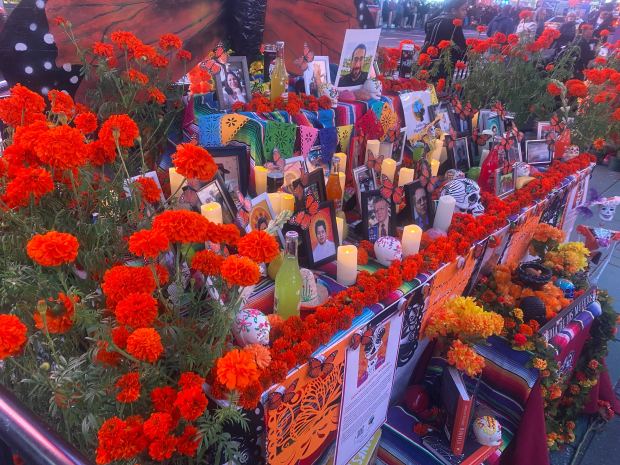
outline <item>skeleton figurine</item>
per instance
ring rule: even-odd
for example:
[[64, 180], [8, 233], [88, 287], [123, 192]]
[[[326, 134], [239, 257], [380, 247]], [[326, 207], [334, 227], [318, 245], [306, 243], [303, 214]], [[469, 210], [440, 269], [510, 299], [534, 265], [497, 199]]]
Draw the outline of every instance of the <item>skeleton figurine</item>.
[[459, 179], [454, 179], [443, 186], [440, 192], [440, 196], [449, 195], [453, 197], [456, 201], [456, 208], [459, 212], [472, 214], [476, 216], [483, 214], [485, 209], [481, 202], [480, 187], [475, 181], [467, 178], [463, 178]]
[[386, 331], [384, 327], [379, 327], [374, 333], [370, 342], [364, 346], [364, 350], [367, 361], [367, 372], [369, 375], [373, 373], [378, 368], [377, 365], [381, 365], [382, 361], [378, 356], [383, 340]]

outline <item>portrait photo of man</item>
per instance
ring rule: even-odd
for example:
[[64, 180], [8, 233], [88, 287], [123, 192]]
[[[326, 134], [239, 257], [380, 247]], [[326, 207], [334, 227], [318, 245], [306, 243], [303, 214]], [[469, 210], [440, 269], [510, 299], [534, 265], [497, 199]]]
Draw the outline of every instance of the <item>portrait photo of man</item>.
[[362, 30], [350, 29], [346, 31], [340, 58], [338, 72], [335, 82], [336, 87], [341, 88], [346, 88], [350, 90], [356, 90], [361, 88], [372, 74], [373, 67], [373, 63], [376, 53], [381, 29], [368, 29]]
[[355, 48], [351, 57], [351, 64], [349, 73], [341, 77], [339, 83], [339, 87], [345, 87], [360, 86], [364, 84], [368, 77], [368, 72], [363, 71], [363, 67], [367, 51], [366, 45], [360, 43]]
[[428, 200], [428, 195], [425, 188], [418, 183], [417, 183], [411, 187], [413, 192], [411, 198], [413, 205], [412, 212], [413, 210], [413, 222], [423, 230], [427, 230], [431, 227], [430, 220]]
[[388, 236], [391, 234], [390, 229], [390, 224], [391, 206], [381, 195], [373, 195], [368, 200], [368, 205], [367, 209], [368, 213], [368, 240], [372, 242], [376, 241], [380, 237]]
[[333, 257], [336, 253], [336, 247], [334, 241], [329, 238], [333, 238], [333, 234], [324, 219], [319, 219], [314, 223], [313, 227], [316, 239], [316, 244], [313, 244], [312, 254], [315, 263], [319, 262], [329, 257]]

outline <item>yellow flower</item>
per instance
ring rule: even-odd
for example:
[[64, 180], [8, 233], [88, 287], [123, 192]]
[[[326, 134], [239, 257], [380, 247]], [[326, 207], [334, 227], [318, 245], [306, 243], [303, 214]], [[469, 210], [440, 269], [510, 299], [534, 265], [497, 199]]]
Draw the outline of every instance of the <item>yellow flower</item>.
[[534, 358], [532, 363], [533, 363], [534, 368], [538, 369], [539, 370], [545, 370], [547, 367], [547, 363], [545, 360], [538, 358]]
[[514, 317], [522, 321], [523, 319], [523, 312], [521, 309], [517, 308], [516, 307], [513, 311], [513, 313]]

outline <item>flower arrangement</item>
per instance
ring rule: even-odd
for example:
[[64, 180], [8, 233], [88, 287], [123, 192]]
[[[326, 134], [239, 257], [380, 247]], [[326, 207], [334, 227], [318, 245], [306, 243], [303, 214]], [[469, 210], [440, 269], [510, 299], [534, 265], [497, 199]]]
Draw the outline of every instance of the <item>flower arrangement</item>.
[[298, 114], [302, 109], [312, 111], [317, 111], [320, 109], [332, 109], [332, 103], [328, 96], [322, 96], [318, 98], [311, 95], [304, 94], [296, 95], [298, 94], [289, 93], [287, 98], [279, 97], [272, 102], [269, 98], [255, 92], [252, 97], [251, 101], [246, 104], [241, 102], [235, 102], [231, 110], [235, 112], [246, 111], [264, 113], [262, 112], [285, 111], [292, 115]]
[[548, 251], [556, 249], [565, 239], [565, 235], [563, 231], [548, 224], [544, 223], [539, 223], [536, 227], [529, 247], [530, 253], [544, 259]]
[[556, 250], [549, 251], [545, 257], [545, 265], [553, 269], [559, 276], [569, 276], [585, 269], [588, 265], [588, 259], [590, 252], [582, 242], [569, 242], [558, 246]]

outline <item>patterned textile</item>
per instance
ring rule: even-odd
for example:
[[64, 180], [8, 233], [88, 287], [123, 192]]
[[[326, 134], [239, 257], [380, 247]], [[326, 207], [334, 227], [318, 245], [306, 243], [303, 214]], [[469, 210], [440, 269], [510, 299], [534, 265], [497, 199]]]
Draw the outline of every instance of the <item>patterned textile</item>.
[[293, 124], [275, 122], [273, 121], [268, 121], [267, 124], [265, 136], [265, 157], [270, 158], [273, 151], [276, 147], [280, 152], [283, 158], [290, 158], [293, 154], [296, 137], [297, 126]]
[[336, 151], [338, 140], [337, 132], [336, 128], [324, 128], [319, 130], [319, 139], [321, 147], [321, 157], [323, 161], [327, 163], [331, 162], [333, 155]]
[[226, 144], [232, 140], [234, 140], [238, 132], [248, 119], [248, 117], [240, 114], [226, 114], [221, 117], [220, 126], [222, 144]]

